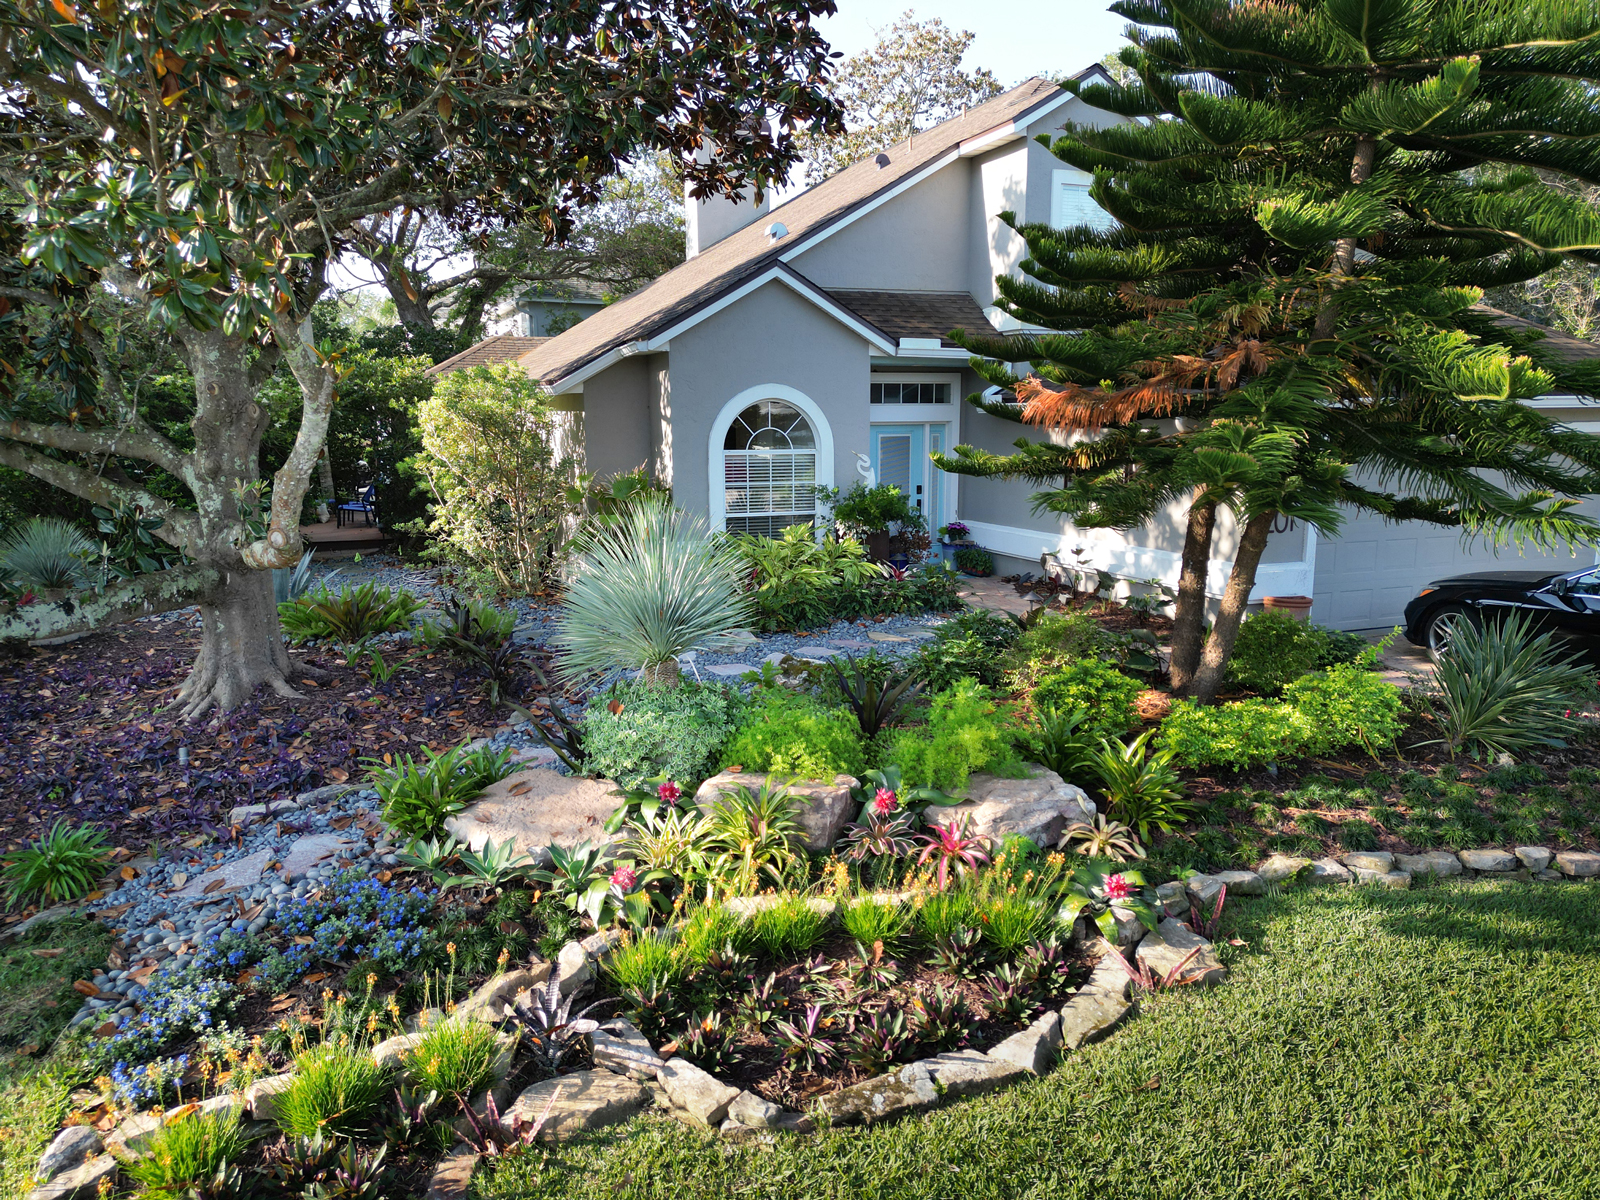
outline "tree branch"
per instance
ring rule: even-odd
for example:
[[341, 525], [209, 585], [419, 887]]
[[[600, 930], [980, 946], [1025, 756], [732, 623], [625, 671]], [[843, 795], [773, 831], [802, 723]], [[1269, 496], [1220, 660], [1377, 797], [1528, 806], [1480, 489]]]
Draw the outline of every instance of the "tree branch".
[[23, 445], [0, 441], [0, 464], [25, 472], [94, 503], [110, 506], [120, 503], [140, 505], [150, 516], [160, 516], [165, 523], [154, 533], [171, 544], [190, 553], [201, 532], [196, 514], [177, 508], [167, 501], [143, 489], [122, 484], [74, 464], [42, 455]]
[[0, 437], [65, 451], [89, 454], [106, 454], [130, 456], [148, 461], [181, 478], [188, 463], [187, 456], [165, 438], [136, 419], [136, 425], [126, 429], [90, 429], [75, 425], [42, 423], [16, 420], [0, 425]]
[[93, 630], [111, 624], [191, 606], [213, 592], [222, 582], [222, 573], [213, 567], [189, 564], [163, 571], [153, 572], [112, 584], [100, 592], [19, 606], [7, 613], [0, 613], [0, 641], [40, 639]]

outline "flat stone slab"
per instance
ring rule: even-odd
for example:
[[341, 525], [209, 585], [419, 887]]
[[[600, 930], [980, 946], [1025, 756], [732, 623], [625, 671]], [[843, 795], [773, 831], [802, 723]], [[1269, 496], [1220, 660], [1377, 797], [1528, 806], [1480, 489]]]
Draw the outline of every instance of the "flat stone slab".
[[85, 1125], [74, 1125], [61, 1130], [42, 1154], [34, 1172], [35, 1178], [45, 1183], [66, 1172], [75, 1170], [87, 1160], [101, 1153], [104, 1147], [103, 1139], [93, 1127]]
[[1600, 853], [1570, 850], [1563, 850], [1555, 854], [1554, 859], [1555, 867], [1564, 875], [1572, 877], [1585, 878], [1600, 876]]
[[1393, 869], [1413, 876], [1429, 874], [1441, 877], [1459, 875], [1463, 872], [1461, 862], [1454, 853], [1446, 851], [1431, 851], [1416, 855], [1395, 855]]
[[480, 793], [463, 811], [445, 820], [445, 831], [474, 851], [480, 851], [491, 840], [500, 845], [508, 841], [542, 865], [549, 865], [548, 847], [556, 844], [568, 850], [585, 841], [598, 845], [609, 840], [602, 827], [621, 802], [617, 784], [609, 780], [564, 776], [552, 771], [521, 771], [493, 784]]
[[1062, 1050], [1068, 1052], [1107, 1036], [1135, 1007], [1129, 996], [1131, 980], [1127, 970], [1117, 964], [1109, 954], [1100, 960], [1085, 985], [1065, 1003], [1060, 1011]]
[[222, 865], [212, 870], [188, 878], [182, 887], [170, 894], [175, 897], [196, 897], [204, 895], [222, 895], [253, 887], [259, 880], [274, 856], [272, 850], [262, 850], [245, 857]]
[[549, 1105], [549, 1113], [540, 1134], [541, 1140], [557, 1141], [581, 1132], [620, 1123], [638, 1112], [650, 1100], [650, 1091], [644, 1084], [605, 1070], [588, 1070], [545, 1080], [522, 1091], [505, 1115], [507, 1126], [517, 1116], [528, 1122], [537, 1121]]
[[1344, 865], [1353, 871], [1362, 870], [1381, 872], [1391, 871], [1394, 866], [1394, 855], [1385, 851], [1372, 851], [1370, 852], [1354, 852], [1344, 855]]
[[715, 1129], [728, 1114], [729, 1107], [740, 1094], [740, 1089], [725, 1084], [685, 1059], [675, 1057], [656, 1066], [656, 1077], [674, 1107], [688, 1114], [695, 1122]]
[[291, 880], [303, 874], [311, 868], [359, 844], [355, 841], [335, 834], [316, 834], [302, 837], [293, 842], [283, 858], [280, 874]]
[[1521, 865], [1516, 855], [1507, 851], [1495, 849], [1474, 849], [1459, 851], [1459, 858], [1462, 866], [1467, 869], [1486, 872], [1508, 872], [1517, 870]]
[[1307, 871], [1312, 865], [1312, 860], [1308, 858], [1278, 854], [1273, 854], [1256, 868], [1256, 872], [1265, 883], [1291, 882]]
[[1028, 1073], [1023, 1067], [1011, 1062], [991, 1058], [982, 1052], [974, 1050], [961, 1050], [937, 1055], [920, 1061], [926, 1067], [938, 1086], [947, 1096], [965, 1096], [982, 1094], [998, 1089]]
[[1554, 853], [1550, 848], [1539, 846], [1518, 846], [1513, 851], [1523, 866], [1535, 873], [1546, 870], [1552, 861]]
[[[824, 852], [832, 847], [856, 813], [858, 805], [851, 793], [858, 781], [847, 775], [836, 775], [832, 781], [784, 780], [773, 777], [774, 783], [781, 783], [797, 803], [796, 819], [802, 831], [802, 844], [807, 851]], [[702, 783], [695, 796], [695, 803], [702, 811], [709, 812], [722, 794], [743, 787], [757, 794], [770, 778], [765, 773], [724, 771]]]
[[1043, 1074], [1049, 1068], [1062, 1044], [1061, 1019], [1058, 1012], [1050, 1012], [1035, 1020], [1027, 1029], [1012, 1035], [986, 1053], [992, 1059], [1013, 1064], [1035, 1075]]
[[914, 640], [906, 636], [874, 632], [870, 632], [866, 635], [871, 641], [881, 643], [902, 643]]
[[1209, 941], [1197, 934], [1186, 925], [1168, 917], [1160, 922], [1156, 930], [1148, 933], [1139, 943], [1135, 953], [1137, 960], [1147, 963], [1152, 973], [1165, 978], [1194, 951], [1199, 950], [1183, 969], [1182, 976], [1198, 976], [1202, 984], [1213, 985], [1222, 982], [1226, 972]]
[[1083, 789], [1065, 782], [1058, 773], [1030, 763], [1031, 776], [1026, 779], [1006, 779], [983, 773], [971, 775], [963, 803], [926, 809], [925, 820], [945, 825], [953, 820], [959, 825], [970, 816], [974, 833], [993, 839], [997, 844], [1008, 836], [1027, 837], [1042, 849], [1051, 849], [1059, 842], [1068, 824], [1093, 821], [1096, 809]]
[[1244, 896], [1259, 896], [1265, 894], [1266, 882], [1254, 871], [1233, 870], [1207, 875], [1191, 875], [1184, 881], [1190, 902], [1208, 914], [1212, 911], [1217, 897], [1225, 886], [1229, 895]]
[[933, 1107], [939, 1102], [939, 1093], [930, 1070], [924, 1062], [916, 1062], [894, 1072], [878, 1076], [822, 1097], [817, 1105], [834, 1125], [876, 1124], [908, 1113]]
[[468, 1145], [460, 1144], [451, 1150], [436, 1166], [430, 1180], [424, 1200], [463, 1200], [467, 1193], [471, 1177], [480, 1155]]
[[716, 665], [710, 665], [703, 668], [706, 673], [723, 678], [737, 678], [756, 669], [751, 664], [720, 664]]
[[461, 1019], [474, 1019], [496, 1025], [504, 1018], [507, 1008], [515, 1003], [519, 995], [544, 985], [550, 976], [550, 963], [542, 962], [530, 967], [521, 967], [496, 975], [485, 982], [470, 996], [458, 1003], [454, 1015]]
[[835, 646], [850, 649], [868, 649], [874, 644], [869, 641], [864, 641], [852, 639], [835, 638], [830, 640], [829, 644]]
[[114, 1179], [120, 1164], [113, 1154], [104, 1154], [88, 1159], [78, 1166], [37, 1187], [27, 1195], [27, 1200], [90, 1200], [100, 1195], [102, 1182]]
[[1353, 879], [1351, 871], [1332, 857], [1314, 860], [1307, 881], [1314, 884], [1350, 883]]
[[835, 646], [816, 644], [798, 646], [791, 652], [797, 657], [830, 657], [839, 655], [844, 652]]

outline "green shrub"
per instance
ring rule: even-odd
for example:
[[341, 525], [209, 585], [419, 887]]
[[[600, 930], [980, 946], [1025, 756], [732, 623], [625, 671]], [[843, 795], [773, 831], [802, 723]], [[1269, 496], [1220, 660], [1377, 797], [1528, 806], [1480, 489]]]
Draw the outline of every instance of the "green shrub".
[[92, 890], [109, 863], [109, 848], [100, 829], [87, 825], [71, 826], [59, 818], [41, 837], [22, 849], [12, 852], [4, 859], [4, 875], [9, 895], [8, 908], [37, 899], [45, 906], [78, 899]]
[[419, 1084], [422, 1091], [436, 1091], [442, 1096], [456, 1097], [467, 1103], [493, 1079], [495, 1063], [501, 1052], [494, 1026], [475, 1020], [445, 1020], [434, 1024], [424, 1032], [407, 1059], [407, 1073]]
[[509, 750], [495, 752], [485, 746], [470, 750], [466, 743], [437, 754], [424, 746], [422, 760], [401, 754], [391, 766], [376, 759], [363, 760], [372, 768], [371, 783], [380, 796], [385, 822], [410, 838], [435, 838], [443, 829], [444, 821], [462, 810], [482, 789], [512, 773]]
[[985, 771], [1019, 778], [1024, 768], [1013, 747], [1014, 726], [1008, 715], [1000, 709], [988, 688], [967, 679], [932, 697], [928, 723], [924, 727], [898, 730], [890, 739], [885, 765], [898, 767], [907, 787], [932, 787], [950, 794], [962, 790], [972, 772]]
[[1321, 629], [1284, 611], [1270, 609], [1253, 615], [1241, 625], [1227, 668], [1228, 678], [1253, 691], [1275, 694], [1287, 684], [1312, 670], [1328, 647], [1327, 636]]
[[803, 894], [789, 893], [778, 898], [776, 902], [756, 913], [750, 921], [752, 939], [770, 957], [777, 960], [788, 960], [808, 953], [825, 937], [828, 917]]
[[375, 1061], [367, 1047], [329, 1042], [300, 1053], [295, 1060], [295, 1079], [277, 1098], [276, 1121], [290, 1137], [353, 1136], [364, 1129], [389, 1097], [391, 1083], [389, 1069]]
[[952, 886], [944, 891], [932, 893], [926, 896], [916, 914], [916, 925], [921, 936], [932, 945], [947, 943], [956, 935], [981, 924], [971, 892], [964, 886]]
[[1076, 610], [1069, 613], [1046, 611], [1038, 617], [1031, 628], [1023, 632], [1016, 648], [1018, 655], [1028, 660], [1051, 659], [1063, 662], [1083, 658], [1101, 657], [1115, 653], [1117, 639], [1088, 612]]
[[285, 636], [294, 644], [314, 638], [327, 638], [347, 647], [355, 647], [380, 634], [407, 628], [415, 614], [426, 605], [403, 589], [398, 592], [370, 581], [357, 587], [346, 587], [336, 594], [330, 593], [325, 584], [316, 591], [279, 605], [280, 623]]
[[670, 688], [636, 683], [593, 698], [582, 720], [588, 770], [630, 789], [658, 776], [666, 776], [686, 786], [708, 777], [742, 712], [745, 703], [736, 691], [720, 685], [685, 682]]
[[1191, 700], [1176, 701], [1161, 725], [1160, 741], [1173, 751], [1174, 761], [1186, 767], [1222, 766], [1241, 771], [1249, 766], [1293, 758], [1306, 735], [1299, 712], [1290, 705], [1257, 698], [1213, 706], [1202, 706]]
[[965, 573], [976, 576], [985, 577], [993, 574], [995, 568], [994, 559], [988, 551], [976, 547], [964, 546], [956, 549], [952, 557], [957, 568]]
[[768, 631], [803, 629], [829, 623], [838, 614], [843, 593], [882, 576], [882, 568], [867, 559], [864, 547], [851, 537], [818, 539], [809, 523], [788, 527], [776, 538], [742, 535], [734, 539], [740, 561], [740, 577], [746, 580], [758, 627]]
[[693, 909], [683, 922], [675, 948], [679, 969], [685, 973], [697, 970], [708, 962], [712, 955], [724, 953], [730, 945], [737, 951], [747, 950], [751, 937], [748, 924], [735, 912], [720, 904], [708, 902]]
[[911, 674], [935, 691], [948, 689], [961, 679], [971, 679], [988, 686], [997, 686], [1004, 678], [1004, 660], [975, 633], [969, 631], [956, 635], [936, 638], [922, 646], [909, 660]]
[[1053, 708], [1064, 713], [1080, 709], [1088, 713], [1082, 728], [1086, 734], [1098, 737], [1119, 737], [1135, 724], [1134, 701], [1142, 686], [1102, 659], [1089, 658], [1073, 662], [1042, 677], [1032, 693], [1031, 701], [1035, 710]]
[[1315, 664], [1315, 668], [1325, 668], [1339, 664], [1355, 661], [1371, 648], [1370, 644], [1358, 634], [1317, 626], [1324, 638], [1324, 647]]
[[239, 1126], [239, 1109], [232, 1108], [218, 1113], [193, 1113], [157, 1127], [144, 1154], [126, 1161], [123, 1168], [141, 1188], [141, 1195], [150, 1200], [173, 1200], [192, 1195], [219, 1197], [243, 1193], [236, 1166], [247, 1145]]
[[1300, 713], [1305, 736], [1300, 753], [1318, 756], [1349, 745], [1358, 745], [1376, 757], [1378, 750], [1392, 746], [1405, 727], [1400, 716], [1403, 704], [1399, 689], [1368, 668], [1364, 662], [1343, 663], [1301, 677], [1285, 686], [1282, 699]]
[[758, 690], [720, 757], [723, 766], [740, 765], [747, 771], [767, 772], [802, 779], [832, 780], [839, 773], [860, 776], [866, 767], [860, 726], [854, 714], [847, 708], [829, 708], [808, 695], [779, 687]]
[[1005, 651], [1018, 645], [1024, 637], [1023, 628], [1009, 616], [986, 609], [977, 608], [967, 610], [935, 627], [935, 639], [940, 640], [953, 640], [971, 634], [986, 648], [993, 651]]
[[855, 536], [889, 531], [892, 525], [913, 529], [924, 528], [924, 520], [920, 510], [913, 508], [905, 493], [895, 485], [886, 483], [870, 487], [858, 481], [845, 494], [833, 493], [830, 498], [830, 506], [835, 523]]

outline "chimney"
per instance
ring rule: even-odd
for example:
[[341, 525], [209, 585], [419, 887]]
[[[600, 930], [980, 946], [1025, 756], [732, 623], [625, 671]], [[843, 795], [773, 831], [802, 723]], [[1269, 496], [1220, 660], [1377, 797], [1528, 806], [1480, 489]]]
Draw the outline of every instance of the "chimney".
[[[686, 258], [692, 258], [766, 214], [770, 208], [770, 188], [759, 202], [755, 201], [755, 186], [747, 186], [733, 197], [722, 194], [697, 199], [690, 194], [690, 185], [685, 183]], [[715, 153], [715, 147], [708, 142], [702, 144], [696, 153], [696, 161], [702, 163], [710, 162]]]

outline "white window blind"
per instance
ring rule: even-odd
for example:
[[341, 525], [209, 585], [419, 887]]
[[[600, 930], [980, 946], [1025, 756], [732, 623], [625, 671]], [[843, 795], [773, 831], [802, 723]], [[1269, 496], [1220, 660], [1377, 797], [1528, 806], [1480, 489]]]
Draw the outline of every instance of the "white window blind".
[[1083, 225], [1087, 225], [1097, 230], [1108, 230], [1116, 226], [1115, 219], [1090, 199], [1089, 188], [1094, 179], [1089, 173], [1073, 168], [1053, 170], [1050, 225], [1054, 228], [1060, 229]]

